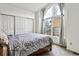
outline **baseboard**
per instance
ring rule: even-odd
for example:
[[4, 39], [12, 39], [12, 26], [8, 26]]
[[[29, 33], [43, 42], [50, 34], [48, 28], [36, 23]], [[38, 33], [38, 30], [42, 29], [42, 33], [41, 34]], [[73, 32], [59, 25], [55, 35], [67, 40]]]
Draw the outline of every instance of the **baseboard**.
[[67, 47], [61, 44], [53, 43], [54, 44], [65, 48]]
[[73, 53], [77, 55], [79, 55], [79, 53], [76, 52], [68, 49], [65, 49], [68, 51]]

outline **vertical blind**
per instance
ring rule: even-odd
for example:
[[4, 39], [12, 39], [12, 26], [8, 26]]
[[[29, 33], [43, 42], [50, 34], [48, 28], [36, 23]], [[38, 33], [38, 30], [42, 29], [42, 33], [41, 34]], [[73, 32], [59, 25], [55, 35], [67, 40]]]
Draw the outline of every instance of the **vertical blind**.
[[8, 35], [10, 34], [14, 34], [14, 17], [12, 16], [5, 15], [1, 15], [1, 23], [2, 31]]
[[[8, 35], [10, 35], [13, 34], [11, 35], [16, 34], [21, 34], [33, 32], [33, 19], [31, 19], [23, 17], [15, 16], [5, 15], [1, 15], [1, 23], [2, 31], [6, 33]], [[14, 22], [14, 20], [15, 20], [15, 21]]]
[[15, 33], [16, 34], [28, 33], [33, 32], [33, 20], [32, 19], [28, 19], [23, 17], [15, 17], [15, 30], [16, 28]]

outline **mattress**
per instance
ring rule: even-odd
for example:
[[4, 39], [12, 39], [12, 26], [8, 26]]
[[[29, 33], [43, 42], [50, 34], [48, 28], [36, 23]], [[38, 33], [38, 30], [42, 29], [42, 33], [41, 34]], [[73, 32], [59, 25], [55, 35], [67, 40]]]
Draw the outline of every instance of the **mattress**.
[[25, 34], [11, 35], [8, 36], [9, 41], [10, 55], [15, 56], [25, 56], [29, 55], [34, 52], [42, 48], [43, 48], [48, 45], [53, 43], [51, 36], [47, 35], [40, 34], [34, 33], [27, 33]]

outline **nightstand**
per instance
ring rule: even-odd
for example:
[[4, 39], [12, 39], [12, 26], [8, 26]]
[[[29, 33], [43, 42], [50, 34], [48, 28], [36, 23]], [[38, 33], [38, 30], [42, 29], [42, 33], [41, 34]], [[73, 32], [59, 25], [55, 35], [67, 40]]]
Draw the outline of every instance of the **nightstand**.
[[1, 43], [0, 44], [0, 56], [7, 56], [8, 53], [7, 44]]

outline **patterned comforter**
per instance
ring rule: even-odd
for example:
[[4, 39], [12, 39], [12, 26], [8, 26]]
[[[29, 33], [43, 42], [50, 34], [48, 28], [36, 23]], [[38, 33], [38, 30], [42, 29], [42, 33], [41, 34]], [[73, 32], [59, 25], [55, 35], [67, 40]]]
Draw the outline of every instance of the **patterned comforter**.
[[51, 38], [51, 36], [41, 34], [31, 33], [25, 33], [27, 34], [23, 34], [15, 35], [16, 36], [12, 35], [8, 36], [9, 40], [9, 41], [10, 55], [15, 56], [25, 56], [30, 54], [36, 51], [41, 48], [43, 48], [51, 43], [52, 45], [53, 42]]

